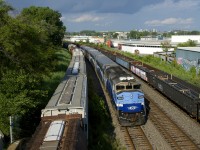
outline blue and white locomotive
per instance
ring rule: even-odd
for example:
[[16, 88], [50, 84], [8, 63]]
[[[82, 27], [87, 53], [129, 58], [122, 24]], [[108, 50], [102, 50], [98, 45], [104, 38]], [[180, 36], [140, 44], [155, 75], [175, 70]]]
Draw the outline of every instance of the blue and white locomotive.
[[94, 67], [96, 72], [98, 75], [101, 81], [104, 85], [108, 91], [113, 101], [117, 111], [119, 121], [122, 126], [132, 126], [141, 125], [145, 123], [146, 121], [146, 110], [144, 98], [144, 94], [141, 90], [140, 88], [141, 84], [136, 81], [131, 73], [128, 72], [121, 67], [106, 56], [97, 50], [86, 46], [81, 46], [84, 51], [85, 55]]

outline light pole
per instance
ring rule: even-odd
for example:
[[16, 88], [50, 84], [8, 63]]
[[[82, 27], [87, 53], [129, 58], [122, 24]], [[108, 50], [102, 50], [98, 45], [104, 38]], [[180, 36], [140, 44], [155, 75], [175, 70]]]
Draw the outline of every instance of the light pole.
[[13, 127], [12, 116], [9, 117], [10, 121], [10, 143], [14, 142], [13, 141], [13, 137], [12, 128]]

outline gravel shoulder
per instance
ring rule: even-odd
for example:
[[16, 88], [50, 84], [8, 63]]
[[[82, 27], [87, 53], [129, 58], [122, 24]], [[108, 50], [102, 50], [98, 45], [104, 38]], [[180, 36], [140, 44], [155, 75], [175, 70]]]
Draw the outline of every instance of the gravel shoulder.
[[[160, 94], [158, 94], [159, 92], [154, 90], [154, 89], [142, 81], [143, 82], [142, 86], [142, 90], [143, 90], [145, 94], [152, 98], [155, 103], [174, 121], [194, 142], [200, 147], [200, 124], [196, 122], [197, 121], [191, 118], [185, 113], [176, 106], [166, 98]], [[157, 137], [157, 140], [163, 141], [163, 143], [157, 143], [157, 144], [156, 148], [162, 149], [161, 147], [157, 147], [164, 144], [164, 141], [160, 138]], [[151, 137], [154, 137], [154, 133], [156, 132], [148, 133], [152, 131], [150, 131], [146, 130], [149, 132], [145, 132]], [[143, 129], [148, 128], [149, 128], [149, 124], [151, 124], [149, 121], [149, 119]], [[153, 138], [153, 141], [155, 141], [155, 138]], [[153, 130], [153, 127], [152, 128]]]

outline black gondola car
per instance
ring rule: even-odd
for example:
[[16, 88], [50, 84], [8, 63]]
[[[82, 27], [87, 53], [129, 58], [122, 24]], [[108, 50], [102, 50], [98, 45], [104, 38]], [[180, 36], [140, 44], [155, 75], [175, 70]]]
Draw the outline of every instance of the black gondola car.
[[147, 75], [148, 80], [149, 84], [156, 88], [158, 90], [169, 98], [175, 103], [188, 112], [191, 116], [196, 117], [198, 116], [197, 107], [198, 102], [199, 100], [198, 93], [197, 93], [181, 84], [176, 82], [167, 75], [162, 76], [158, 75], [154, 72], [148, 72]]

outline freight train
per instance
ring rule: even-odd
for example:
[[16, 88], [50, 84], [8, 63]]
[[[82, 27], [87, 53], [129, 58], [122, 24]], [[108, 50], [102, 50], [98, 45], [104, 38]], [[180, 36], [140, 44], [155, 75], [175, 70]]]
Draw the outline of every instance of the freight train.
[[81, 46], [86, 57], [91, 63], [95, 70], [100, 80], [107, 90], [111, 98], [117, 113], [119, 122], [122, 126], [132, 126], [141, 125], [145, 124], [146, 120], [146, 109], [144, 97], [144, 94], [141, 89], [141, 84], [134, 78], [132, 73], [129, 72], [124, 69], [119, 65], [103, 54], [97, 50], [86, 46]]
[[114, 53], [110, 51], [106, 50], [99, 49], [99, 51], [100, 51], [106, 55], [111, 59], [122, 66], [135, 74], [148, 83], [152, 86], [170, 99], [177, 105], [181, 108], [188, 114], [192, 117], [197, 119], [198, 123], [200, 120], [200, 89], [176, 77], [167, 73], [157, 69], [139, 61], [132, 59], [129, 58], [123, 55]]
[[26, 149], [40, 149], [44, 150], [55, 149], [82, 149], [87, 150], [88, 128], [88, 117], [87, 86], [87, 78], [86, 69], [85, 58], [81, 50], [74, 45], [69, 45], [69, 49], [72, 54], [72, 58], [65, 75], [63, 79], [57, 88], [46, 106], [42, 111], [41, 116], [41, 121], [32, 138], [28, 144]]

